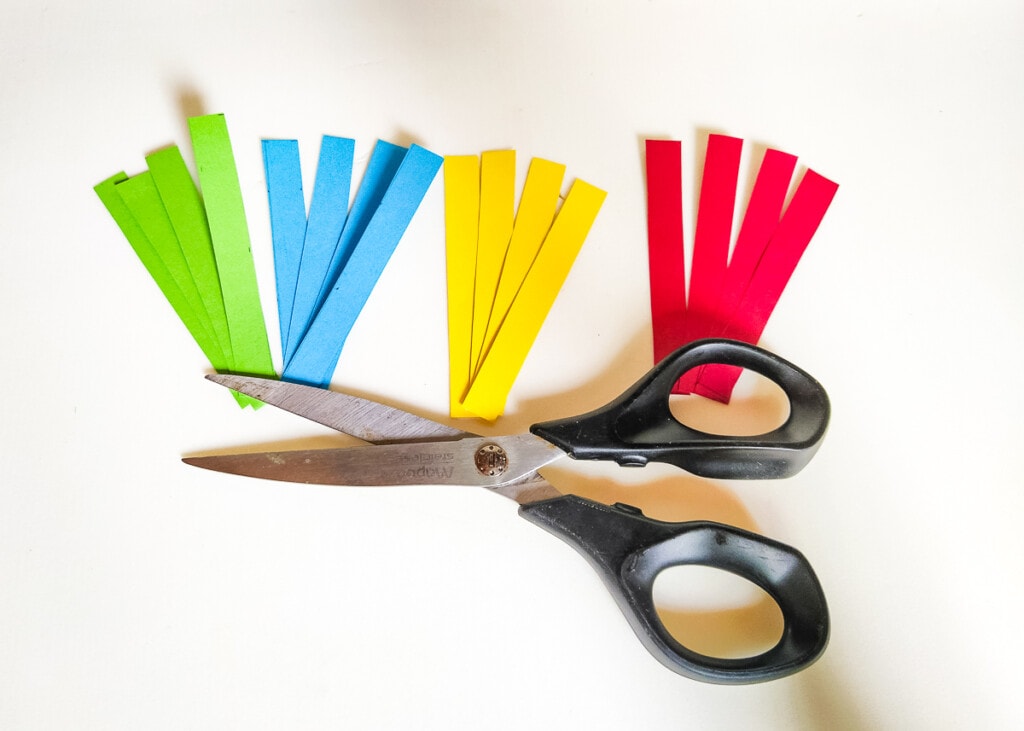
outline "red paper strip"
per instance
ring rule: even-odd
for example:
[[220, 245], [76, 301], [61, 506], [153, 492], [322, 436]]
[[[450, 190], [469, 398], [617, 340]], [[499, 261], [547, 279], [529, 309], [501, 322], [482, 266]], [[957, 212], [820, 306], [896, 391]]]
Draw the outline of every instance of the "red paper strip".
[[719, 303], [719, 311], [731, 318], [768, 245], [780, 222], [786, 197], [797, 161], [795, 156], [776, 150], [768, 149], [764, 155], [729, 264]]
[[[797, 160], [795, 156], [776, 150], [768, 149], [762, 159], [751, 195], [718, 297], [715, 328], [720, 329], [732, 319], [763, 254], [779, 224]], [[685, 375], [679, 382], [680, 392], [692, 392], [706, 367], [702, 367]]]
[[[702, 179], [690, 278], [687, 288], [683, 253], [680, 142], [663, 140], [647, 140], [648, 232], [653, 334], [655, 359], [659, 360], [681, 345], [704, 337], [727, 337], [756, 344], [803, 253], [817, 229], [839, 186], [810, 170], [801, 181], [788, 208], [783, 212], [797, 158], [777, 150], [765, 151], [731, 256], [729, 250], [734, 216], [742, 139], [710, 134]], [[728, 403], [741, 369], [711, 364], [682, 375], [673, 393], [694, 393]]]
[[708, 335], [717, 323], [718, 303], [727, 270], [742, 143], [741, 139], [720, 135], [709, 135], [697, 216], [689, 293], [687, 301], [687, 322], [685, 343]]
[[[709, 135], [702, 179], [696, 226], [687, 308], [686, 325], [681, 343], [686, 343], [709, 336], [720, 324], [719, 301], [726, 278], [736, 197], [736, 192], [743, 141], [737, 138], [715, 134]], [[697, 370], [682, 375], [672, 392], [682, 394], [691, 393], [697, 381]]]
[[646, 168], [648, 203], [648, 233], [650, 288], [655, 363], [660, 361], [683, 343], [686, 309], [682, 195], [681, 142], [672, 140], [646, 140]]
[[[754, 343], [758, 341], [771, 314], [803, 253], [820, 224], [838, 189], [838, 185], [809, 169], [801, 181], [769, 244], [765, 249], [729, 320], [721, 330], [713, 335]], [[716, 400], [727, 402], [742, 369], [717, 365], [704, 369], [694, 392]]]

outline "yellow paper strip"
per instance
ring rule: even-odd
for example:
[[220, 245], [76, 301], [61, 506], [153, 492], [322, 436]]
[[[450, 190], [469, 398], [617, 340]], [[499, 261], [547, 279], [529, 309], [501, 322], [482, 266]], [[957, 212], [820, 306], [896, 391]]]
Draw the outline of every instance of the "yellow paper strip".
[[481, 157], [479, 225], [475, 277], [472, 331], [472, 374], [477, 371], [482, 357], [488, 321], [497, 290], [503, 263], [513, 229], [515, 206], [515, 150], [501, 150], [484, 152]]
[[606, 192], [578, 179], [573, 185], [489, 350], [475, 377], [463, 404], [468, 411], [488, 420], [494, 420], [502, 413], [509, 392], [573, 263], [606, 196]]
[[450, 375], [450, 411], [452, 418], [473, 416], [460, 404], [469, 387], [472, 365], [471, 335], [473, 322], [474, 281], [480, 202], [480, 167], [477, 155], [446, 156], [444, 162], [447, 289], [448, 303], [448, 328]]
[[485, 358], [494, 338], [540, 249], [554, 221], [560, 197], [562, 183], [566, 166], [535, 157], [531, 162], [518, 207], [512, 234], [505, 257], [484, 341], [481, 359]]

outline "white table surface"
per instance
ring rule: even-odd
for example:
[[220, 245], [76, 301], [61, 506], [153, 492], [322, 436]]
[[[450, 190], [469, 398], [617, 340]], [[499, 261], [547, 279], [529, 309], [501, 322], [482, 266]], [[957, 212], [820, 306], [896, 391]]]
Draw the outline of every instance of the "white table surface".
[[[354, 729], [1011, 728], [1021, 726], [1022, 587], [1021, 389], [1024, 244], [1024, 7], [1018, 2], [546, 2], [440, 1], [87, 3], [63, 1], [9, 7], [0, 28], [0, 137], [3, 154], [0, 287], [4, 387], [0, 481], [0, 727], [7, 729]], [[513, 146], [522, 161], [545, 156], [608, 191], [608, 199], [514, 387], [505, 418], [481, 429], [495, 434], [604, 403], [652, 363], [641, 139], [651, 135], [683, 140], [690, 225], [697, 153], [708, 130], [785, 150], [841, 185], [838, 195], [772, 318], [762, 343], [814, 373], [829, 389], [835, 413], [826, 443], [806, 471], [785, 483], [713, 483], [669, 471], [579, 473], [577, 480], [605, 498], [633, 501], [658, 518], [708, 517], [740, 523], [800, 548], [814, 564], [830, 600], [832, 643], [817, 665], [789, 679], [751, 687], [713, 687], [677, 677], [647, 656], [588, 567], [571, 550], [517, 518], [509, 502], [464, 489], [347, 490], [274, 484], [199, 472], [178, 462], [183, 453], [258, 444], [329, 444], [330, 432], [273, 410], [243, 411], [201, 377], [209, 368], [94, 195], [92, 186], [117, 170], [140, 171], [145, 153], [175, 141], [187, 151], [186, 115], [224, 111], [234, 141], [274, 356], [279, 366], [270, 239], [259, 145], [261, 137], [299, 138], [309, 173], [322, 133], [355, 137], [362, 158], [377, 137], [454, 155]], [[444, 418], [447, 388], [441, 177], [434, 183], [345, 346], [333, 383]]]

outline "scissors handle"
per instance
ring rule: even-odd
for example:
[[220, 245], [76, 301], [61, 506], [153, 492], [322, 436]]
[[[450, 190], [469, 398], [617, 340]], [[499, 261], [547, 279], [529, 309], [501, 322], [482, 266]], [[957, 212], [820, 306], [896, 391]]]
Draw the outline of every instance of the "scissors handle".
[[[829, 616], [823, 591], [809, 563], [797, 550], [761, 536], [729, 526], [706, 521], [669, 523], [646, 518], [636, 507], [620, 504], [609, 506], [570, 494], [520, 507], [520, 515], [573, 545], [594, 566], [642, 643], [651, 654], [671, 670], [696, 680], [721, 684], [744, 684], [771, 680], [790, 675], [813, 663], [825, 649], [829, 634]], [[703, 565], [733, 573], [761, 587], [776, 601], [785, 619], [782, 637], [772, 649], [752, 657], [739, 659], [710, 657], [689, 649], [672, 637], [659, 618], [653, 601], [653, 581], [662, 570], [679, 565]]]
[[[698, 340], [673, 352], [615, 401], [585, 415], [532, 425], [531, 432], [552, 443], [576, 459], [615, 461], [624, 466], [642, 466], [652, 461], [669, 463], [700, 476], [721, 479], [763, 479], [787, 477], [801, 470], [815, 453], [827, 429], [831, 408], [825, 390], [814, 378], [791, 363], [754, 345], [725, 339]], [[669, 399], [674, 384], [687, 370], [707, 364], [726, 364], [753, 370], [777, 384], [789, 399], [790, 412], [786, 422], [776, 429], [753, 437], [709, 434], [683, 425], [671, 413]]]

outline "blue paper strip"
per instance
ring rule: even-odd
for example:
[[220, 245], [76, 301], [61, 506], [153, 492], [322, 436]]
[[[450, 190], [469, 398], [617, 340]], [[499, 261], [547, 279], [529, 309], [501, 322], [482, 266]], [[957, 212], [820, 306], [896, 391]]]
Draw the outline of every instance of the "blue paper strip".
[[297, 140], [263, 140], [262, 145], [271, 229], [282, 353], [287, 352], [287, 344], [299, 267], [307, 224], [298, 145]]
[[320, 309], [381, 202], [399, 167], [408, 149], [379, 139], [372, 153], [329, 267], [327, 275], [317, 299], [316, 312]]
[[346, 338], [435, 176], [443, 161], [442, 157], [414, 144], [406, 154], [390, 185], [315, 319], [282, 374], [285, 380], [317, 386], [328, 386]]
[[330, 264], [347, 219], [354, 152], [354, 140], [324, 135], [322, 142], [298, 273], [287, 341], [287, 345], [283, 346], [284, 362], [288, 363], [315, 316], [318, 297], [328, 274]]

